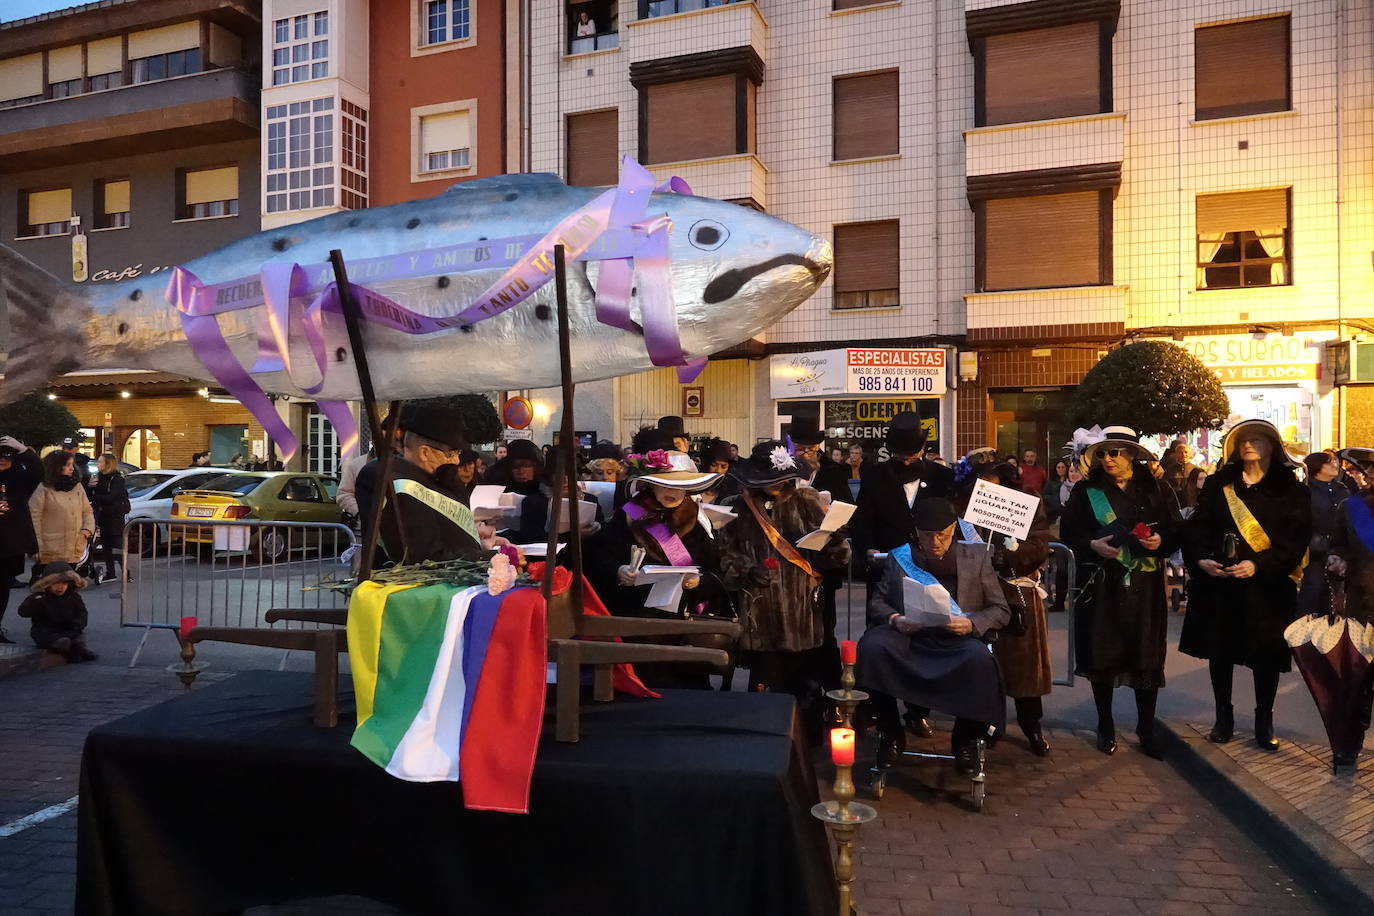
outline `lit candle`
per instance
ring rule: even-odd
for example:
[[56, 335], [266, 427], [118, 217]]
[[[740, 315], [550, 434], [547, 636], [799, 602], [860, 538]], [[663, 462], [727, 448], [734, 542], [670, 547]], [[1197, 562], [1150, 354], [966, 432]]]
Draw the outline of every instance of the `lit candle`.
[[857, 641], [840, 641], [840, 656], [842, 663], [847, 665], [856, 663], [857, 653]]
[[830, 731], [832, 762], [838, 766], [853, 765], [855, 758], [855, 731], [850, 728], [835, 728]]
[[198, 624], [198, 619], [194, 616], [185, 616], [180, 618], [179, 637], [184, 640], [187, 636], [190, 630], [195, 628]]

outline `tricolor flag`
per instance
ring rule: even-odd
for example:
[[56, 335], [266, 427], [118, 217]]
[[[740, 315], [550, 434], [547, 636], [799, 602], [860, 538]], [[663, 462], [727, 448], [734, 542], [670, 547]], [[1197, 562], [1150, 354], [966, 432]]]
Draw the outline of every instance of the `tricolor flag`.
[[545, 604], [537, 588], [515, 588], [493, 597], [484, 586], [385, 586], [370, 582], [360, 585], [351, 598], [348, 616], [348, 638], [358, 717], [352, 745], [390, 774], [409, 781], [461, 781], [466, 808], [527, 814], [530, 782], [544, 712], [547, 645]]

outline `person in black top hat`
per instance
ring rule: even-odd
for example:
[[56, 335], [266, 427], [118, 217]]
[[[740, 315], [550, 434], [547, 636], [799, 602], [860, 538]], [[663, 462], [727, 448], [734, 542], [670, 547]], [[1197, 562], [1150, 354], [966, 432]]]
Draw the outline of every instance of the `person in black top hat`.
[[[916, 504], [920, 499], [933, 498], [951, 499], [954, 488], [954, 471], [949, 468], [923, 459], [926, 433], [916, 412], [904, 411], [893, 418], [886, 440], [890, 458], [867, 471], [862, 478], [856, 512], [850, 523], [856, 554], [866, 559], [877, 553], [884, 553], [909, 542], [913, 532]], [[870, 581], [875, 578], [876, 570], [871, 570]]]
[[740, 488], [738, 478], [730, 474], [733, 464], [730, 443], [713, 436], [705, 442], [699, 463], [703, 472], [720, 475], [716, 482], [702, 493], [702, 502], [719, 504], [729, 497], [738, 495]]
[[669, 437], [671, 449], [685, 453], [690, 451], [690, 438], [685, 430], [683, 417], [670, 415], [659, 418], [657, 428]]
[[[11, 436], [0, 437], [0, 622], [3, 621], [11, 587], [22, 587], [17, 578], [24, 570], [26, 557], [37, 552], [38, 546], [28, 506], [30, 497], [43, 479], [42, 465], [37, 453]], [[0, 627], [0, 644], [13, 643]]]
[[401, 564], [413, 564], [427, 560], [474, 559], [484, 555], [477, 526], [466, 506], [466, 496], [457, 485], [457, 461], [468, 443], [460, 410], [452, 405], [439, 399], [406, 404], [399, 422], [404, 431], [399, 453], [392, 459], [387, 497], [381, 520], [381, 541], [389, 557]]

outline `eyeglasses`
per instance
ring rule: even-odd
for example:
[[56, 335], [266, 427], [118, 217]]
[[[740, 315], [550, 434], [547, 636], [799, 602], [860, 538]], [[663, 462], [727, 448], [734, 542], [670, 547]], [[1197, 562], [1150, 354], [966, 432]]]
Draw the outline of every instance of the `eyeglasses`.
[[1114, 458], [1125, 456], [1129, 456], [1130, 450], [1126, 448], [1103, 448], [1100, 453], [1105, 457]]

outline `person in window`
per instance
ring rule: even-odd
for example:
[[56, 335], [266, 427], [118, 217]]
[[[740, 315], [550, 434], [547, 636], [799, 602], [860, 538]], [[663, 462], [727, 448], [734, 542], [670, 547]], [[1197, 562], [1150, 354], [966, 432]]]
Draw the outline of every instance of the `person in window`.
[[1077, 673], [1090, 680], [1097, 712], [1097, 748], [1106, 755], [1117, 751], [1112, 705], [1113, 688], [1124, 686], [1134, 689], [1137, 711], [1137, 734], [1142, 752], [1158, 759], [1163, 753], [1154, 728], [1158, 690], [1163, 687], [1168, 619], [1165, 561], [1178, 544], [1181, 521], [1172, 491], [1149, 472], [1150, 452], [1139, 444], [1139, 437], [1128, 427], [1108, 426], [1102, 439], [1086, 446], [1081, 461], [1088, 470], [1086, 479], [1074, 488], [1061, 519], [1061, 539], [1075, 552], [1081, 588], [1075, 610]]
[[596, 23], [590, 18], [586, 10], [580, 11], [575, 33], [577, 38], [581, 38], [595, 36], [597, 33]]
[[[38, 547], [29, 509], [29, 499], [43, 479], [43, 469], [38, 454], [11, 436], [0, 437], [0, 623], [2, 623], [12, 587], [23, 587], [17, 578], [24, 570], [27, 556], [36, 553]], [[0, 644], [13, 644], [11, 640], [0, 627]]]
[[1252, 669], [1255, 695], [1255, 743], [1262, 751], [1277, 751], [1273, 725], [1273, 707], [1281, 674], [1291, 669], [1291, 654], [1283, 632], [1297, 615], [1297, 584], [1312, 535], [1312, 503], [1310, 493], [1297, 479], [1278, 430], [1266, 420], [1246, 420], [1231, 429], [1222, 442], [1226, 463], [1208, 480], [1187, 530], [1185, 554], [1191, 573], [1190, 597], [1178, 648], [1182, 653], [1208, 660], [1216, 708], [1216, 723], [1208, 739], [1221, 743], [1233, 738], [1234, 720], [1231, 692], [1234, 665], [1243, 665]]
[[[1010, 613], [989, 553], [982, 544], [957, 543], [958, 523], [949, 501], [942, 499], [916, 499], [913, 531], [907, 543], [890, 551], [868, 601], [868, 628], [858, 644], [856, 682], [870, 694], [869, 704], [879, 728], [877, 767], [893, 767], [907, 744], [895, 701], [900, 698], [922, 709], [937, 709], [957, 716], [950, 739], [958, 769], [970, 773], [975, 766], [974, 742], [1000, 731], [1005, 723], [1005, 701], [997, 661], [979, 638], [1005, 625]], [[944, 625], [922, 623], [921, 615], [928, 608], [908, 605], [908, 594], [914, 599], [918, 590], [923, 600], [939, 596], [950, 615]], [[921, 585], [920, 589], [907, 588], [908, 579]]]

